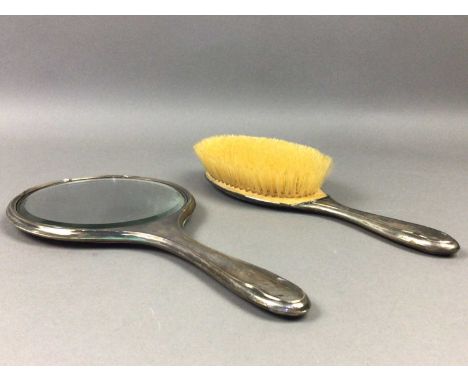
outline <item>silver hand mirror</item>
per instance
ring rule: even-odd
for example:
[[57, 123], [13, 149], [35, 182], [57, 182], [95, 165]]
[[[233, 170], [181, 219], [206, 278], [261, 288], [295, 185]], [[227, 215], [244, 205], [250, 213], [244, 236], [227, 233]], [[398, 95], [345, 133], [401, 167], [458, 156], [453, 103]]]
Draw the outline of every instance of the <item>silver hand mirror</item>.
[[51, 239], [87, 242], [114, 242], [151, 245], [181, 257], [201, 269], [236, 294], [259, 307], [279, 315], [290, 316], [300, 316], [305, 314], [310, 306], [308, 297], [299, 287], [279, 276], [259, 267], [223, 254], [199, 243], [183, 232], [183, 226], [195, 208], [195, 201], [192, 195], [182, 187], [168, 182], [145, 177], [108, 175], [88, 178], [67, 179], [31, 188], [23, 192], [11, 201], [7, 210], [7, 216], [16, 227], [31, 234]]

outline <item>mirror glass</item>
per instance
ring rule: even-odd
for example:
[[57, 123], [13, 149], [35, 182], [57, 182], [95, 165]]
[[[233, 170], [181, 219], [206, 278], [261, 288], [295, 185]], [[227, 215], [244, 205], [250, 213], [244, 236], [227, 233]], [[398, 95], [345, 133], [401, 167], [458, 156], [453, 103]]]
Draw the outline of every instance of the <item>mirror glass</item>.
[[185, 198], [181, 193], [171, 186], [158, 182], [127, 178], [102, 178], [62, 183], [37, 190], [26, 197], [18, 208], [28, 219], [64, 226], [91, 226], [102, 225], [106, 226], [132, 222], [150, 218], [160, 218], [178, 211], [185, 204]]

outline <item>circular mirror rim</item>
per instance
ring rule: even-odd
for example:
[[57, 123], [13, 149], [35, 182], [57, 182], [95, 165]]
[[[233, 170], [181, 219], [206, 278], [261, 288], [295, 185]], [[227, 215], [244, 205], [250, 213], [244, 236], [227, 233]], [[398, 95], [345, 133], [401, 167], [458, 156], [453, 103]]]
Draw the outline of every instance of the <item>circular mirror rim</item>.
[[[17, 195], [9, 204], [6, 212], [7, 216], [17, 228], [32, 234], [43, 237], [62, 240], [98, 240], [107, 241], [113, 239], [117, 240], [126, 238], [125, 233], [132, 226], [159, 221], [176, 216], [182, 226], [195, 207], [195, 200], [191, 194], [184, 188], [176, 184], [166, 181], [148, 177], [121, 175], [103, 175], [99, 176], [74, 178], [66, 178], [62, 180], [47, 183], [30, 188]], [[31, 194], [39, 190], [56, 185], [60, 185], [65, 183], [80, 182], [101, 179], [129, 179], [159, 183], [172, 187], [180, 193], [184, 198], [184, 204], [180, 209], [162, 217], [155, 216], [142, 219], [119, 223], [114, 223], [107, 225], [102, 224], [85, 226], [77, 225], [76, 227], [68, 225], [51, 224], [53, 222], [45, 222], [41, 219], [36, 220], [34, 216], [26, 216], [20, 211], [20, 207], [25, 198]]]

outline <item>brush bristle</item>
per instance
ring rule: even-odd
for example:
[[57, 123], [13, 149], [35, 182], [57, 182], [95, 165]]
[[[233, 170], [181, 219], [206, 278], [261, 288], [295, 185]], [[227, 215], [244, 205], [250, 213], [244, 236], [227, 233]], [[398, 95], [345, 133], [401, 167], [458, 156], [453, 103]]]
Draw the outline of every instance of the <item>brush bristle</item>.
[[332, 159], [314, 148], [278, 139], [246, 136], [224, 135], [206, 138], [194, 146], [195, 151], [210, 176], [216, 180], [239, 190], [269, 197], [282, 198], [294, 198], [311, 197], [321, 192], [320, 188], [332, 164]]

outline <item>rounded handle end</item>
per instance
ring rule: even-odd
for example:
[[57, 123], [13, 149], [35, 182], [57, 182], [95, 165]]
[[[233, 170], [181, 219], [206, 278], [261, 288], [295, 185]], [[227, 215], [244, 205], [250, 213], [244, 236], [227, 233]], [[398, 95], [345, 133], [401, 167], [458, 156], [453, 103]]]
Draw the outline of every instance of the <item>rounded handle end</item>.
[[412, 248], [431, 255], [447, 257], [453, 256], [460, 248], [459, 243], [452, 237], [446, 233], [432, 228], [426, 227], [411, 223], [397, 221], [401, 226], [406, 225], [399, 231], [390, 232], [387, 237], [392, 240], [394, 240]]
[[271, 312], [280, 315], [292, 317], [300, 317], [306, 314], [309, 310], [311, 306], [310, 300], [305, 293], [301, 298], [297, 300], [288, 302], [283, 301], [280, 305], [271, 304], [268, 308]]
[[275, 314], [292, 317], [299, 317], [305, 315], [310, 308], [311, 304], [307, 294], [300, 288], [296, 285], [281, 277], [270, 273], [271, 276], [275, 277], [274, 283], [270, 281], [266, 282], [263, 280], [258, 283], [258, 287], [254, 287], [248, 283], [244, 283], [244, 285], [249, 291], [250, 298], [256, 301], [257, 304], [267, 310]]
[[459, 243], [453, 238], [447, 234], [440, 232], [444, 237], [437, 240], [431, 241], [426, 245], [422, 244], [422, 250], [429, 254], [449, 257], [454, 255], [460, 248]]

